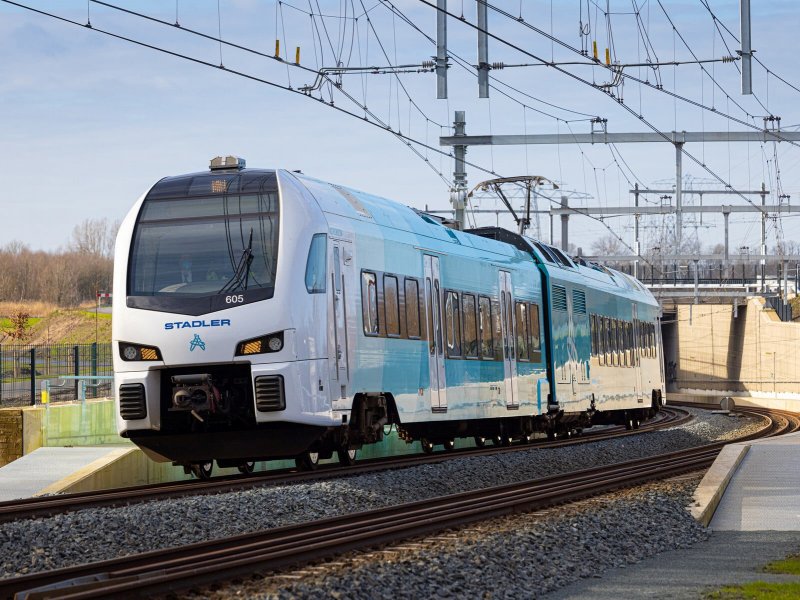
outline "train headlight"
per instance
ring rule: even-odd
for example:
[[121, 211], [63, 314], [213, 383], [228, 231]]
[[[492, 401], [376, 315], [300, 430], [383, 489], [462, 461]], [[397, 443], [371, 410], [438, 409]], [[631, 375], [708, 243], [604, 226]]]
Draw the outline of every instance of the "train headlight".
[[146, 346], [132, 343], [120, 342], [119, 347], [120, 357], [126, 361], [151, 361], [162, 360], [160, 350], [156, 347]]
[[243, 341], [237, 344], [236, 351], [236, 356], [242, 356], [275, 352], [282, 350], [284, 343], [283, 332], [279, 332]]

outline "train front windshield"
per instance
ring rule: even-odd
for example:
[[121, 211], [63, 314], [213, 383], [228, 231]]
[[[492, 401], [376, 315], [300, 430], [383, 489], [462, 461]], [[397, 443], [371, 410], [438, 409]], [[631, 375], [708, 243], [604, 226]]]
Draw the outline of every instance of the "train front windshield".
[[128, 287], [128, 305], [142, 308], [199, 314], [228, 307], [232, 303], [245, 303], [272, 297], [274, 290], [277, 261], [279, 222], [279, 198], [274, 172], [202, 174], [164, 179], [154, 186], [142, 205], [133, 238]]

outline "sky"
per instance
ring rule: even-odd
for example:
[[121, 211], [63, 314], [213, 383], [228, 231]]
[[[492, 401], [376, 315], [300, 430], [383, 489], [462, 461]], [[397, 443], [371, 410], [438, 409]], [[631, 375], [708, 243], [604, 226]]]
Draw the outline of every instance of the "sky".
[[[23, 0], [19, 3], [79, 23], [73, 24], [0, 1], [0, 116], [3, 131], [0, 142], [0, 248], [16, 240], [35, 250], [53, 251], [68, 245], [73, 227], [87, 219], [121, 220], [140, 195], [163, 176], [206, 170], [212, 156], [233, 154], [245, 158], [249, 167], [298, 169], [317, 178], [357, 188], [419, 208], [447, 209], [454, 161], [437, 153], [439, 135], [449, 135], [455, 110], [466, 111], [467, 134], [590, 133], [592, 116], [604, 118], [609, 132], [662, 130], [737, 131], [752, 123], [761, 128], [764, 114], [779, 115], [785, 131], [798, 131], [800, 94], [754, 64], [753, 96], [742, 96], [735, 63], [688, 64], [651, 69], [630, 64], [719, 59], [738, 48], [738, 1], [706, 0], [724, 34], [720, 35], [703, 1], [611, 0], [607, 16], [604, 1], [495, 0], [512, 18], [489, 10], [490, 60], [507, 66], [490, 71], [495, 85], [488, 99], [479, 99], [474, 69], [458, 66], [476, 64], [476, 2], [449, 0], [448, 45], [455, 56], [448, 72], [449, 98], [437, 100], [435, 74], [415, 72], [435, 54], [436, 11], [421, 0], [272, 0], [72, 1], [50, 2]], [[473, 147], [468, 150], [468, 188], [494, 176], [541, 175], [573, 192], [574, 205], [631, 206], [630, 185], [672, 187], [675, 176], [673, 145], [655, 144]], [[686, 144], [687, 151], [713, 173], [684, 156], [687, 185], [709, 188], [729, 184], [739, 189], [757, 189], [765, 181], [775, 203], [780, 192], [800, 203], [800, 148], [787, 143]], [[800, 89], [800, 77], [793, 63], [800, 6], [788, 0], [752, 3], [752, 38], [757, 57], [773, 72]], [[598, 239], [614, 234], [633, 246], [632, 217], [615, 217], [601, 221], [572, 217], [569, 240], [589, 252]], [[629, 79], [609, 95], [591, 84], [609, 82], [609, 73], [564, 45], [590, 48], [593, 40], [625, 68], [623, 72], [685, 97], [695, 105]], [[342, 74], [340, 89], [328, 83], [304, 96], [295, 91], [314, 82], [316, 70], [335, 66], [385, 67], [403, 65], [402, 73]], [[759, 215], [732, 216], [731, 248], [758, 246]], [[689, 217], [689, 234], [708, 246], [722, 241], [721, 218], [706, 217], [703, 223]], [[797, 239], [793, 217], [768, 223], [770, 247], [779, 239]], [[643, 246], [652, 245], [669, 220], [642, 219]], [[189, 29], [262, 53], [257, 55], [192, 34]], [[390, 133], [390, 129], [429, 146], [411, 144], [416, 153]], [[500, 205], [485, 194], [473, 205], [486, 210]], [[478, 225], [495, 223], [495, 215], [473, 215]], [[541, 236], [549, 242], [548, 220], [542, 216]], [[276, 38], [285, 62], [273, 60]], [[299, 46], [301, 69], [291, 65]], [[719, 203], [745, 203], [741, 198], [729, 197]], [[746, 124], [722, 117], [723, 112]]]

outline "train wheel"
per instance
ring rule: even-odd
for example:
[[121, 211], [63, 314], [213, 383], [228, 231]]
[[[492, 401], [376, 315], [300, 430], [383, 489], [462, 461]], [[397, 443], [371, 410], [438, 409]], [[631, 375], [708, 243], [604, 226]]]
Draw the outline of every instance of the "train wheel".
[[342, 448], [337, 451], [338, 460], [340, 464], [344, 466], [351, 466], [355, 464], [356, 460], [357, 450], [355, 449]]
[[202, 480], [206, 480], [210, 479], [213, 469], [213, 461], [209, 461], [201, 463], [196, 463], [191, 466], [191, 471], [197, 478]]
[[249, 461], [242, 464], [237, 467], [240, 473], [248, 475], [253, 473], [255, 468], [255, 461]]
[[305, 451], [295, 459], [297, 468], [301, 470], [308, 471], [315, 470], [319, 464], [319, 453], [314, 451]]
[[448, 451], [452, 451], [455, 447], [455, 443], [453, 439], [450, 439], [443, 442], [443, 446], [444, 450]]
[[633, 423], [633, 419], [629, 417], [626, 417], [625, 426], [626, 430], [631, 430], [634, 428]]
[[511, 445], [512, 441], [511, 437], [504, 435], [493, 436], [493, 446], [502, 446], [506, 447]]
[[420, 441], [422, 448], [423, 452], [427, 454], [433, 454], [434, 444], [426, 438], [421, 438]]
[[475, 436], [474, 439], [474, 443], [476, 447], [481, 448], [485, 447], [486, 443], [486, 438], [482, 436]]
[[520, 438], [520, 442], [523, 444], [529, 444], [532, 440], [532, 436], [529, 434], [522, 434]]
[[547, 429], [546, 433], [548, 441], [549, 440], [555, 440], [556, 438], [556, 434], [555, 429], [549, 428], [551, 429]]
[[641, 422], [639, 418], [634, 418], [633, 420], [632, 418], [632, 423], [633, 429], [639, 429]]

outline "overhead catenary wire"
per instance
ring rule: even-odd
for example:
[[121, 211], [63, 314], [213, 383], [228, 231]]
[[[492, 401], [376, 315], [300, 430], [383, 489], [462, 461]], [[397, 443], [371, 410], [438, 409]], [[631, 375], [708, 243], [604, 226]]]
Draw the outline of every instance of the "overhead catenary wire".
[[[681, 153], [686, 156], [726, 187], [731, 189], [732, 194], [739, 196], [760, 211], [765, 212], [762, 208], [740, 193], [715, 172], [683, 147], [680, 147]], [[673, 143], [667, 134], [660, 130], [641, 114], [639, 114], [624, 102], [618, 101], [620, 106], [669, 143]], [[544, 62], [542, 58], [491, 32], [483, 31], [490, 37], [536, 60]], [[597, 85], [555, 64], [550, 65], [561, 73], [594, 89], [608, 93]], [[452, 17], [452, 13], [438, 7], [427, 0], [419, 0], [420, 2], [433, 9], [442, 11]], [[475, 24], [466, 20], [461, 20], [464, 24], [476, 30], [480, 28]], [[794, 142], [788, 141], [791, 145], [800, 145]], [[731, 120], [738, 121], [732, 116]], [[749, 127], [753, 126], [745, 123]]]
[[[297, 90], [293, 90], [291, 85], [287, 86], [283, 86], [274, 82], [260, 78], [254, 77], [252, 75], [211, 64], [205, 61], [163, 49], [135, 40], [109, 32], [98, 30], [98, 32], [107, 34], [129, 42], [134, 43], [167, 53], [173, 54], [175, 56], [187, 59], [204, 65], [227, 70], [233, 74], [242, 76], [283, 89], [297, 93]], [[367, 119], [349, 111], [343, 109], [337, 106], [332, 106], [335, 108], [361, 120], [365, 120], [374, 126], [378, 126], [384, 129], [388, 129], [393, 135], [397, 136], [404, 141], [407, 145], [416, 144], [428, 151], [433, 151], [439, 154], [439, 156], [445, 156], [452, 157], [452, 154], [441, 151], [440, 149], [431, 147], [427, 142], [427, 140], [423, 143], [409, 135], [398, 135], [399, 131], [395, 131], [375, 115], [366, 111], [365, 114], [369, 114], [369, 116], [377, 120], [376, 122], [370, 121]], [[467, 164], [474, 168], [496, 175], [493, 169], [486, 169], [472, 162], [468, 162]], [[30, 9], [31, 8], [14, 2], [8, 2], [8, 3]], [[358, 106], [366, 106], [365, 101], [363, 104], [356, 102], [354, 103]], [[228, 42], [219, 42], [221, 38], [217, 37], [218, 43], [231, 44]], [[239, 47], [247, 51], [252, 51], [252, 49], [244, 47]], [[306, 69], [307, 71], [316, 73], [316, 71], [312, 69]], [[83, 26], [83, 24], [71, 21], [74, 24]], [[322, 102], [322, 98], [312, 98]], [[276, 57], [265, 55], [269, 58], [273, 59]], [[47, 14], [42, 11], [35, 11], [43, 14]], [[287, 69], [290, 66], [295, 67], [295, 65], [287, 65]], [[345, 91], [339, 90], [343, 93], [347, 96]], [[441, 168], [439, 171], [439, 175], [441, 178]], [[108, 3], [102, 3], [96, 0], [99, 3], [108, 5]], [[214, 39], [213, 36], [207, 36], [211, 39]], [[170, 22], [166, 24], [173, 26]], [[299, 65], [295, 68], [302, 68]], [[447, 183], [448, 183], [446, 179], [442, 179]], [[330, 105], [327, 101], [325, 104]], [[424, 159], [425, 157], [418, 155]], [[48, 14], [50, 16], [57, 16]], [[557, 119], [559, 117], [553, 117]]]
[[[389, 127], [385, 122], [343, 90], [339, 90], [354, 104], [364, 110], [373, 120], [366, 118], [333, 103], [327, 102], [322, 98], [318, 98], [301, 92], [297, 89], [260, 77], [228, 67], [222, 67], [206, 60], [190, 56], [109, 31], [105, 30], [93, 25], [91, 31], [142, 47], [240, 77], [317, 101], [328, 107], [392, 134], [406, 145], [411, 151], [424, 160], [423, 155], [412, 145], [425, 146], [433, 152], [452, 157], [452, 153], [444, 152], [439, 148], [427, 145], [423, 142], [394, 130]], [[11, 0], [0, 0], [1, 2], [11, 5], [76, 26], [85, 28], [86, 24]], [[449, 188], [452, 184], [443, 174], [427, 161], [426, 162]], [[479, 165], [468, 162], [469, 166], [493, 175], [499, 175]]]
[[[667, 95], [679, 101], [698, 107], [751, 129], [761, 131], [762, 129], [752, 123], [734, 116], [662, 87], [657, 86], [649, 82], [623, 71], [618, 75], [622, 78], [630, 80]], [[492, 38], [574, 79], [591, 86], [596, 89], [600, 89], [600, 85], [584, 79], [560, 67], [558, 63], [548, 61], [490, 32], [485, 32]], [[510, 13], [487, 2], [487, 6], [499, 14], [540, 35], [550, 39], [551, 35], [540, 28], [526, 21], [520, 21]], [[555, 36], [554, 42], [571, 51], [580, 55], [580, 50]], [[781, 138], [779, 132], [774, 133], [779, 140], [800, 148], [800, 143], [795, 142]], [[606, 65], [601, 62], [596, 62], [596, 66], [613, 73], [613, 65]], [[435, 10], [442, 10], [428, 0], [417, 0], [425, 5]], [[462, 18], [460, 22], [478, 31], [478, 26]], [[631, 111], [633, 115], [641, 118], [635, 111]], [[449, 16], [454, 17], [452, 13], [444, 10]]]

